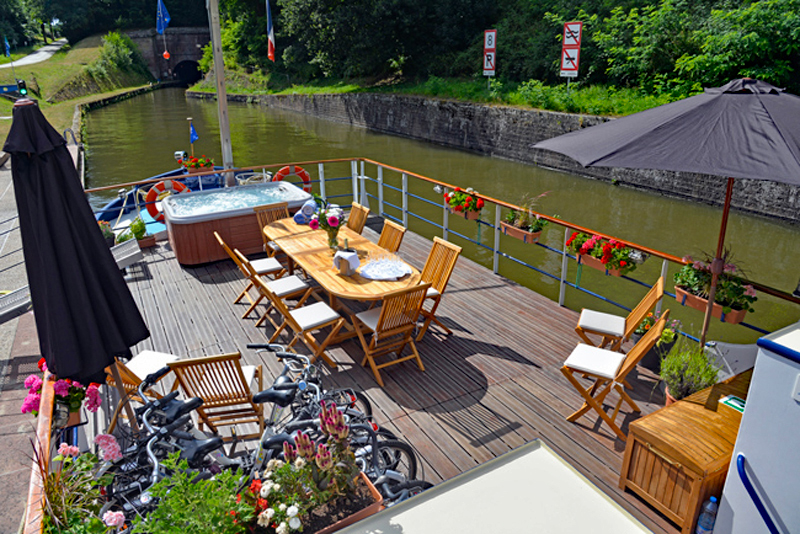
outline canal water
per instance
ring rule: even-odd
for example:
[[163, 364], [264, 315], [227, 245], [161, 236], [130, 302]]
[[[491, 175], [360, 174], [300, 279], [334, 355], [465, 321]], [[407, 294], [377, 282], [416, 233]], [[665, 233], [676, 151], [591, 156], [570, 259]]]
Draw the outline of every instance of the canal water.
[[[523, 196], [547, 193], [538, 203], [537, 211], [680, 257], [689, 254], [695, 257], [715, 251], [722, 209], [695, 202], [672, 199], [538, 167], [469, 153], [429, 143], [380, 134], [295, 113], [275, 110], [252, 104], [229, 103], [230, 126], [235, 166], [239, 167], [338, 158], [365, 157], [462, 187], [471, 187], [488, 196], [519, 204]], [[191, 117], [200, 138], [195, 144], [195, 155], [207, 155], [222, 164], [216, 102], [184, 98], [183, 89], [163, 89], [91, 112], [86, 118], [87, 188], [140, 180], [176, 167], [173, 151], [190, 149], [187, 117]], [[800, 278], [800, 233], [798, 227], [732, 211], [726, 240], [735, 261], [754, 281], [785, 291], [794, 291]], [[581, 286], [633, 307], [645, 291], [640, 286], [585, 268], [580, 276]], [[761, 294], [755, 310], [745, 321], [765, 330], [772, 330], [800, 320], [800, 307]], [[503, 237], [502, 250], [549, 273], [560, 273], [561, 256]], [[500, 262], [500, 273], [556, 300], [559, 282], [505, 259]], [[713, 321], [709, 338], [752, 343], [760, 334], [755, 331]], [[702, 323], [702, 313], [679, 306], [674, 299], [666, 297], [664, 303], [692, 334], [697, 334]], [[494, 242], [490, 228], [450, 217], [452, 229], [490, 246]], [[623, 310], [569, 289], [566, 304], [575, 310], [584, 307], [624, 314]], [[491, 251], [451, 235], [452, 240], [464, 247], [464, 254], [491, 267]], [[661, 261], [653, 257], [630, 276], [651, 284], [660, 273]], [[564, 228], [552, 225], [543, 233], [542, 242], [559, 249], [564, 238]], [[437, 232], [431, 225], [412, 219], [409, 228], [428, 237]], [[111, 192], [89, 196], [93, 207], [99, 208], [115, 194]], [[441, 222], [441, 209], [427, 206], [420, 210], [426, 217]], [[332, 186], [334, 192], [348, 191], [348, 180]], [[430, 196], [429, 186], [417, 185], [415, 193]], [[577, 278], [575, 262], [570, 262], [570, 282]], [[342, 165], [338, 176], [349, 176], [349, 165]], [[666, 287], [672, 293], [672, 266]], [[490, 211], [483, 219], [494, 222], [494, 214]]]

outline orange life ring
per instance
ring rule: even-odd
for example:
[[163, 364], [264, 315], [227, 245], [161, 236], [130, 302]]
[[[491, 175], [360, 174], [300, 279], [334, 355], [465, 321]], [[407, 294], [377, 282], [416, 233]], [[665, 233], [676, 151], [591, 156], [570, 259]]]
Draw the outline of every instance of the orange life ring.
[[300, 166], [286, 166], [282, 168], [273, 176], [272, 181], [281, 181], [290, 176], [297, 176], [301, 178], [303, 182], [303, 190], [308, 193], [312, 193], [312, 184], [309, 173]]
[[146, 196], [147, 209], [153, 219], [159, 222], [164, 222], [164, 216], [156, 203], [161, 201], [164, 198], [172, 194], [177, 194], [185, 192], [190, 192], [190, 189], [182, 183], [174, 180], [165, 180], [157, 183], [150, 188]]

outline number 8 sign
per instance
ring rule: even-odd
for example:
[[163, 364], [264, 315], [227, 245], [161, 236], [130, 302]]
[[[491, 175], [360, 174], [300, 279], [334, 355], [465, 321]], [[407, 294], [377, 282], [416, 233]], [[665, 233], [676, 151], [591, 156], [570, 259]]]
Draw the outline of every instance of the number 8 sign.
[[497, 30], [486, 30], [484, 37], [484, 51], [494, 51], [496, 48], [496, 40]]

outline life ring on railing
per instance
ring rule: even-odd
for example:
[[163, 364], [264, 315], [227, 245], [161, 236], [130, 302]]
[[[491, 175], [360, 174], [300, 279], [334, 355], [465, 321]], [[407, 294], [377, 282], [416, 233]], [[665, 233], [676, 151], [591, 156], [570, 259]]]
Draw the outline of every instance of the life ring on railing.
[[190, 189], [182, 183], [174, 180], [166, 180], [157, 183], [148, 190], [146, 197], [147, 209], [153, 219], [159, 222], [164, 222], [164, 216], [157, 203], [172, 194], [177, 194], [185, 192], [190, 192]]
[[290, 176], [297, 176], [303, 180], [303, 190], [308, 193], [312, 193], [312, 185], [309, 173], [306, 170], [299, 166], [286, 166], [282, 168], [272, 177], [272, 181], [281, 181]]

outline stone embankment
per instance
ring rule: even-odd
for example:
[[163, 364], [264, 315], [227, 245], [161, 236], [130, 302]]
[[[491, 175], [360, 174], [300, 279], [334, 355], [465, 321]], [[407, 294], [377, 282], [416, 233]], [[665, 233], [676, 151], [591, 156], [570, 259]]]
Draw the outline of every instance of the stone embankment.
[[[530, 148], [535, 142], [614, 119], [602, 117], [467, 103], [408, 96], [360, 93], [335, 95], [229, 95], [229, 100], [256, 103], [269, 107], [309, 114], [319, 118], [366, 128], [383, 133], [417, 139], [497, 157], [544, 166], [620, 185], [720, 206], [725, 196], [726, 177], [651, 170], [585, 168], [571, 159], [555, 154]], [[797, 187], [775, 182], [737, 179], [734, 186], [733, 207], [753, 214], [800, 223], [800, 195]], [[214, 99], [213, 94], [189, 92], [189, 96]]]

